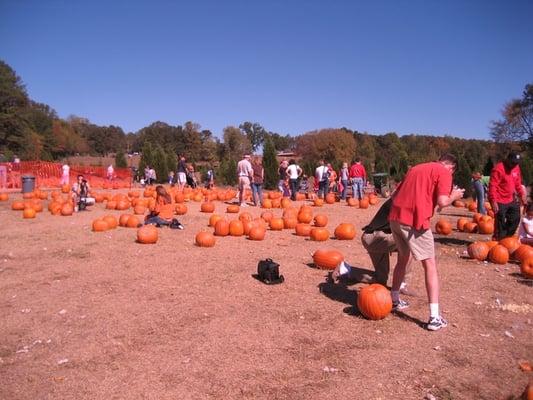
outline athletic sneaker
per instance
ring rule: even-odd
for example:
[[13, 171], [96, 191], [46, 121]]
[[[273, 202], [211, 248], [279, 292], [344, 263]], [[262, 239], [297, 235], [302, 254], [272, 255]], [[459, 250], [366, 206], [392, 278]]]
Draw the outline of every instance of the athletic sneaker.
[[401, 299], [397, 302], [393, 302], [393, 311], [401, 311], [408, 308], [410, 303]]
[[434, 331], [447, 327], [448, 324], [446, 320], [440, 316], [436, 317], [430, 317], [429, 321], [427, 325], [427, 329], [431, 331]]
[[177, 229], [182, 230], [184, 230], [184, 227], [180, 222], [177, 227]]

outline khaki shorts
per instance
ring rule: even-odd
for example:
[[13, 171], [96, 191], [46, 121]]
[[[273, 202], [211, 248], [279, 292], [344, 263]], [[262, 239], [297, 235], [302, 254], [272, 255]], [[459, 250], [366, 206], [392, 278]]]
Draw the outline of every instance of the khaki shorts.
[[239, 189], [240, 191], [248, 189], [250, 189], [250, 178], [248, 177], [241, 177], [243, 176], [239, 177], [239, 183], [238, 181]]
[[404, 255], [411, 253], [416, 261], [421, 261], [427, 259], [434, 258], [435, 254], [434, 245], [434, 239], [431, 229], [423, 230], [418, 230], [409, 226], [403, 225], [396, 221], [391, 221], [390, 224], [392, 232], [399, 254]]
[[186, 184], [186, 173], [182, 172], [178, 172], [178, 176], [177, 180], [179, 184]]

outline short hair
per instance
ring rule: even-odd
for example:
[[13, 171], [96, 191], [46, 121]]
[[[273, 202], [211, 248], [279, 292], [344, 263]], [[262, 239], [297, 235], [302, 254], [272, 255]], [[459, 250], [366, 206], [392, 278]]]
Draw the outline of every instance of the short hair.
[[355, 159], [354, 157], [354, 162], [356, 163], [361, 162], [361, 158], [360, 157], [356, 157]]
[[450, 164], [457, 165], [457, 159], [454, 155], [449, 153], [444, 153], [446, 154], [441, 155], [438, 161], [440, 162], [444, 162]]
[[528, 213], [529, 212], [533, 212], [533, 202], [529, 202], [526, 207], [526, 211], [524, 212]]
[[288, 165], [292, 165], [296, 163], [294, 159], [290, 159], [288, 163], [290, 164]]

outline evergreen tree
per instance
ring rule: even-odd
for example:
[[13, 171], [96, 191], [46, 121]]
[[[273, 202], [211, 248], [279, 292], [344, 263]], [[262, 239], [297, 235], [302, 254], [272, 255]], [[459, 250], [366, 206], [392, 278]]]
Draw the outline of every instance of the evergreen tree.
[[176, 155], [172, 150], [168, 150], [166, 157], [167, 168], [168, 172], [172, 171], [176, 172], [177, 168], [177, 159]]
[[273, 143], [270, 137], [266, 137], [264, 142], [263, 153], [263, 160], [262, 160], [264, 171], [264, 187], [267, 189], [272, 189], [276, 188], [278, 180], [278, 165], [276, 157], [276, 151]]
[[492, 170], [494, 166], [492, 159], [489, 157], [484, 167], [483, 168], [483, 175], [490, 176]]
[[147, 166], [152, 167], [153, 165], [153, 149], [151, 144], [149, 141], [145, 141], [142, 148], [141, 159], [139, 165], [139, 170], [142, 177], [144, 175], [144, 171]]
[[119, 150], [116, 154], [115, 159], [115, 166], [118, 168], [126, 168], [128, 167], [126, 158], [123, 151]]
[[465, 189], [465, 196], [466, 198], [471, 191], [471, 186], [472, 172], [465, 158], [461, 153], [457, 157], [457, 169], [454, 175], [454, 183], [460, 187]]
[[217, 175], [222, 183], [227, 185], [234, 186], [237, 182], [237, 176], [236, 172], [237, 168], [237, 162], [232, 158], [227, 158], [222, 160]]
[[158, 145], [155, 150], [153, 154], [153, 168], [156, 173], [156, 181], [160, 183], [167, 181], [168, 175], [167, 158], [165, 153], [162, 147]]

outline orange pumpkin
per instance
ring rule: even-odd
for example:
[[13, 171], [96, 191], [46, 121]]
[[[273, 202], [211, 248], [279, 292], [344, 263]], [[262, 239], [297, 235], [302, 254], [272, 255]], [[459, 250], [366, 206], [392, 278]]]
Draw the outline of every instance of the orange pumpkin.
[[65, 194], [69, 193], [70, 191], [70, 186], [67, 184], [65, 184], [61, 186], [61, 192]]
[[492, 220], [488, 221], [481, 219], [478, 224], [478, 227], [479, 233], [484, 234], [493, 234], [494, 232], [494, 223]]
[[327, 241], [330, 235], [329, 232], [326, 228], [318, 227], [316, 228], [312, 228], [310, 232], [310, 236], [311, 240], [318, 241]]
[[157, 242], [158, 238], [158, 232], [157, 228], [153, 225], [149, 224], [151, 225], [145, 225], [137, 230], [137, 242], [144, 244], [154, 244]]
[[499, 264], [505, 264], [508, 262], [509, 258], [509, 253], [507, 249], [507, 248], [502, 245], [498, 244], [491, 248], [489, 252], [489, 260], [494, 263]]
[[6, 201], [10, 198], [9, 197], [7, 193], [0, 193], [0, 201]]
[[211, 202], [205, 202], [201, 204], [200, 211], [206, 213], [210, 213], [214, 212], [215, 208], [215, 204]]
[[232, 236], [242, 236], [244, 233], [244, 229], [242, 221], [238, 220], [231, 220], [229, 224], [229, 234]]
[[347, 205], [351, 207], [358, 207], [359, 205], [359, 200], [351, 197], [347, 199]]
[[445, 235], [449, 235], [452, 231], [452, 226], [450, 222], [448, 220], [444, 219], [439, 219], [435, 227], [435, 231], [439, 234]]
[[457, 220], [457, 229], [460, 231], [464, 231], [464, 227], [466, 223], [471, 222], [466, 218], [462, 217]]
[[127, 222], [131, 215], [129, 214], [121, 214], [119, 218], [119, 226], [124, 227], [128, 226], [127, 225]]
[[69, 203], [65, 203], [61, 208], [61, 215], [64, 216], [70, 216], [72, 215], [74, 210], [72, 205]]
[[353, 224], [349, 223], [341, 223], [341, 224], [337, 226], [334, 232], [335, 237], [339, 240], [352, 240], [356, 236], [356, 232], [355, 227]]
[[138, 218], [134, 215], [130, 215], [126, 223], [126, 227], [131, 228], [138, 228], [141, 224]]
[[483, 216], [481, 213], [477, 213], [476, 211], [473, 216], [472, 221], [479, 224], [479, 222]]
[[389, 291], [383, 285], [375, 283], [365, 287], [360, 290], [357, 297], [357, 306], [360, 312], [367, 318], [373, 320], [379, 320], [384, 318], [391, 312], [393, 304], [392, 303], [392, 299]]
[[117, 204], [116, 201], [112, 200], [108, 200], [110, 201], [107, 201], [106, 205], [106, 209], [116, 209]]
[[292, 217], [287, 217], [283, 218], [284, 229], [294, 229], [298, 223], [298, 221], [296, 218]]
[[328, 204], [334, 204], [335, 202], [335, 194], [333, 193], [328, 193], [325, 197], [325, 202]]
[[12, 202], [12, 207], [11, 205], [12, 210], [20, 211], [24, 210], [25, 206], [25, 204], [23, 201], [19, 200], [16, 200]]
[[512, 256], [515, 250], [517, 250], [520, 245], [520, 241], [517, 237], [511, 236], [513, 237], [507, 237], [499, 241], [499, 244], [507, 248], [508, 252]]
[[183, 215], [187, 213], [188, 209], [186, 205], [182, 203], [178, 203], [177, 205], [176, 203], [175, 210], [177, 215]]
[[26, 219], [31, 219], [36, 217], [36, 213], [35, 209], [31, 208], [25, 208], [23, 211], [23, 218]]
[[309, 224], [302, 223], [298, 223], [295, 227], [295, 231], [297, 236], [301, 236], [308, 237], [310, 236], [310, 232], [312, 228]]
[[362, 209], [367, 209], [369, 206], [369, 199], [365, 197], [359, 201], [359, 208]]
[[467, 222], [464, 226], [464, 232], [470, 233], [474, 233], [476, 232], [478, 227], [476, 223], [472, 222]]
[[520, 262], [521, 262], [528, 258], [533, 257], [533, 247], [530, 246], [525, 244], [522, 244], [513, 252], [512, 257], [516, 260]]
[[314, 226], [319, 227], [324, 227], [326, 226], [328, 222], [328, 218], [326, 215], [322, 214], [317, 214], [314, 219]]
[[285, 197], [281, 199], [281, 203], [280, 203], [282, 208], [287, 208], [292, 206], [292, 201], [287, 197]]
[[262, 208], [268, 209], [272, 208], [272, 201], [269, 199], [264, 199], [262, 203]]
[[200, 232], [196, 234], [195, 238], [195, 242], [197, 246], [202, 247], [214, 247], [215, 245], [216, 240], [214, 236], [211, 233], [207, 232]]
[[230, 232], [230, 228], [229, 222], [224, 219], [219, 219], [215, 224], [214, 234], [217, 236], [228, 236]]
[[266, 212], [261, 213], [261, 217], [264, 221], [269, 222], [274, 216], [274, 214], [273, 213], [269, 211], [264, 211]]
[[344, 259], [344, 255], [340, 251], [332, 249], [320, 249], [315, 251], [313, 255], [313, 261], [316, 267], [323, 269], [334, 270]]
[[319, 198], [315, 198], [313, 203], [315, 207], [322, 207], [324, 203], [324, 200]]
[[240, 209], [241, 208], [237, 205], [229, 205], [227, 208], [227, 213], [239, 213]]
[[489, 248], [485, 242], [479, 242], [479, 241], [470, 244], [467, 249], [468, 254], [470, 258], [475, 259], [479, 261], [485, 261], [489, 253]]
[[250, 230], [252, 227], [257, 225], [256, 223], [254, 226], [254, 222], [246, 220], [244, 220], [243, 222], [242, 220], [244, 235], [248, 235]]
[[377, 197], [378, 196], [370, 196], [369, 199], [369, 204], [372, 205], [376, 205], [379, 201]]
[[142, 205], [139, 204], [134, 207], [134, 214], [139, 215], [144, 215], [146, 211], [146, 207]]
[[465, 207], [465, 203], [464, 202], [459, 200], [455, 200], [453, 203], [453, 206], [459, 208], [463, 208]]
[[223, 217], [217, 214], [212, 214], [209, 219], [208, 225], [212, 227], [214, 227], [217, 221], [221, 220]]
[[108, 225], [106, 221], [102, 219], [97, 219], [92, 222], [92, 230], [95, 232], [100, 232], [105, 231], [109, 229]]
[[301, 210], [298, 214], [297, 216], [298, 222], [307, 224], [311, 222], [313, 218], [312, 212], [307, 210]]
[[282, 218], [280, 218], [274, 217], [276, 218], [272, 218], [269, 223], [270, 229], [273, 230], [277, 231], [282, 230], [284, 226], [284, 222]]
[[525, 277], [529, 279], [533, 279], [533, 257], [531, 256], [524, 259], [521, 263], [521, 272]]
[[183, 192], [179, 192], [175, 194], [174, 199], [176, 203], [184, 203], [185, 201], [185, 197]]
[[[118, 222], [116, 218], [112, 215], [107, 215], [103, 217], [103, 220], [107, 222], [109, 229], [113, 229], [117, 227], [118, 226]], [[129, 219], [128, 220], [129, 222]]]
[[252, 221], [253, 219], [252, 215], [248, 212], [242, 212], [241, 214], [240, 212], [239, 219], [241, 221]]
[[472, 202], [468, 204], [468, 210], [471, 211], [476, 211], [477, 207], [477, 203], [476, 202]]
[[263, 240], [265, 236], [266, 231], [263, 227], [259, 226], [253, 226], [250, 230], [248, 236], [249, 240], [259, 241]]
[[491, 249], [499, 243], [496, 241], [488, 241], [484, 243], [489, 247], [489, 251]]

